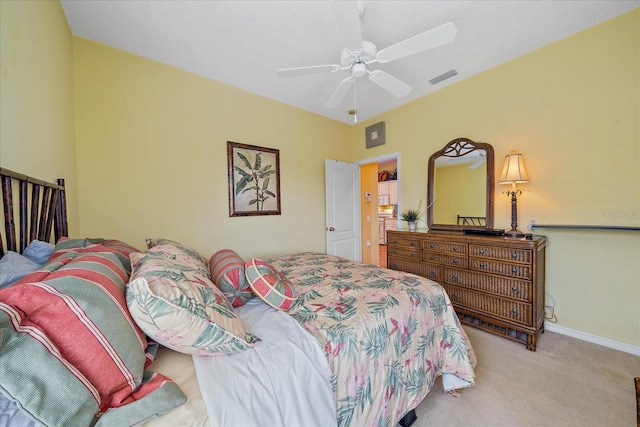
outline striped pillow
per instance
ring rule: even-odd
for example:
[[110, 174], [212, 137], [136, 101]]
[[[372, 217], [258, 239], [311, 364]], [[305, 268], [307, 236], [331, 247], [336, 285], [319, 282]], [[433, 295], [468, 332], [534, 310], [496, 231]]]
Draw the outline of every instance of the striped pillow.
[[211, 272], [211, 276], [215, 284], [222, 292], [232, 305], [234, 307], [242, 306], [248, 301], [255, 296], [252, 292], [245, 275], [245, 262], [235, 251], [228, 249], [222, 249], [213, 254], [209, 262], [209, 267]]
[[121, 241], [112, 239], [92, 238], [76, 238], [72, 239], [65, 237], [61, 237], [55, 245], [53, 252], [47, 262], [51, 262], [69, 252], [76, 252], [80, 251], [84, 253], [89, 252], [100, 252], [106, 250], [114, 254], [118, 257], [129, 275], [131, 270], [129, 258], [129, 254], [138, 251], [135, 247]]
[[296, 291], [291, 282], [267, 262], [258, 258], [252, 258], [245, 264], [245, 273], [250, 286], [254, 293], [260, 298], [268, 304], [277, 309], [285, 311], [289, 310], [295, 301], [296, 297]]
[[112, 241], [112, 245], [118, 248], [115, 252], [107, 245], [89, 244], [85, 247], [72, 249], [63, 243], [52, 255], [55, 261], [49, 262], [44, 269], [31, 274], [9, 288], [0, 290], [0, 336], [4, 336], [0, 360], [0, 391], [8, 396], [33, 418], [46, 425], [128, 425], [135, 424], [183, 403], [186, 398], [176, 385], [163, 376], [145, 372], [143, 368], [152, 362], [154, 355], [145, 352], [148, 347], [144, 333], [136, 326], [127, 309], [124, 292], [130, 269], [129, 263], [123, 264], [121, 256], [124, 246]]

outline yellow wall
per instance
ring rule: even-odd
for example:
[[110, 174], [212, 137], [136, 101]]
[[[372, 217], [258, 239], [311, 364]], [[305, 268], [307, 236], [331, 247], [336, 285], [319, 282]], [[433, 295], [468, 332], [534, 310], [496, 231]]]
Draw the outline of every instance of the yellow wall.
[[[80, 234], [118, 238], [143, 248], [145, 238], [164, 237], [187, 243], [207, 257], [220, 248], [233, 248], [243, 257], [272, 255], [301, 250], [325, 250], [324, 158], [347, 160], [350, 126], [165, 65], [78, 37], [74, 37], [75, 99], [80, 210], [82, 214]], [[227, 169], [227, 140], [280, 150], [281, 216], [229, 217]]]
[[[120, 238], [142, 248], [145, 237], [167, 237], [182, 241], [207, 254], [221, 247], [234, 247], [244, 256], [273, 254], [302, 249], [325, 250], [324, 158], [357, 161], [395, 152], [402, 154], [401, 192], [405, 207], [415, 207], [426, 198], [428, 157], [460, 135], [493, 144], [499, 172], [502, 156], [515, 149], [523, 153], [531, 180], [519, 202], [521, 230], [532, 220], [543, 223], [638, 225], [640, 208], [640, 37], [640, 10], [636, 10], [354, 126], [345, 125], [148, 60], [71, 36], [58, 2], [12, 2], [4, 0], [0, 2], [2, 21], [1, 166], [50, 179], [64, 175], [70, 188], [70, 222], [72, 234]], [[636, 232], [538, 230], [550, 239], [547, 255], [547, 303], [554, 304], [559, 325], [640, 346], [640, 235]], [[226, 170], [226, 140], [281, 149], [283, 216], [229, 218]], [[387, 145], [364, 150], [364, 127], [385, 120]], [[496, 227], [509, 229], [509, 199], [496, 187]]]
[[57, 178], [65, 178], [70, 233], [77, 233], [78, 224], [73, 105], [73, 60], [70, 30], [59, 2], [45, 1], [11, 1], [1, 0], [0, 8], [0, 166], [54, 183]]
[[[497, 175], [502, 167], [503, 156], [513, 149], [523, 153], [531, 182], [518, 187], [525, 190], [518, 203], [519, 229], [526, 232], [531, 219], [540, 224], [594, 224], [639, 226], [640, 216], [640, 8], [511, 61], [355, 126], [352, 153], [353, 160], [368, 158], [394, 152], [404, 152], [400, 184], [405, 207], [413, 207], [426, 198], [427, 163], [429, 156], [454, 138], [461, 137], [491, 143], [495, 150]], [[540, 228], [535, 233], [548, 235], [550, 242], [547, 252], [547, 304], [554, 305], [559, 325], [640, 346], [640, 234], [633, 231], [577, 231]], [[495, 227], [510, 229], [510, 204], [503, 185], [495, 185]], [[365, 151], [364, 128], [379, 121], [385, 121], [387, 144]]]

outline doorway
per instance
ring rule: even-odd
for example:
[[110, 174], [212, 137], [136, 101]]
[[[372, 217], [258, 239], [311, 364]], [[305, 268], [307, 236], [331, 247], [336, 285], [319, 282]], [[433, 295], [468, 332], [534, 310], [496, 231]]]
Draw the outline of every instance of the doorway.
[[[396, 152], [355, 162], [361, 167], [361, 194], [371, 193], [370, 201], [362, 200], [363, 205], [361, 221], [362, 239], [362, 254], [363, 262], [380, 265], [386, 268], [386, 242], [384, 238], [385, 227], [398, 227], [398, 217], [393, 215], [400, 209], [401, 201], [400, 181], [401, 177], [401, 170], [400, 153]], [[393, 181], [394, 192], [393, 198], [382, 198], [378, 201], [378, 188], [387, 188], [383, 185], [379, 187], [379, 183], [388, 184]], [[381, 206], [377, 203], [389, 203]]]

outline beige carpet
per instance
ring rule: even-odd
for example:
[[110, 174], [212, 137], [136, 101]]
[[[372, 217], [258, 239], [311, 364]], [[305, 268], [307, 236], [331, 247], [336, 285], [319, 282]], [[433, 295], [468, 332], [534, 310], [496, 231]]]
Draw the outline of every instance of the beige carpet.
[[540, 337], [536, 353], [526, 350], [525, 346], [470, 327], [465, 327], [477, 355], [476, 386], [462, 390], [462, 397], [454, 398], [443, 393], [440, 380], [416, 410], [418, 418], [413, 427], [454, 426], [550, 426], [611, 427], [636, 425], [636, 407], [634, 377], [640, 376], [640, 357], [547, 331]]

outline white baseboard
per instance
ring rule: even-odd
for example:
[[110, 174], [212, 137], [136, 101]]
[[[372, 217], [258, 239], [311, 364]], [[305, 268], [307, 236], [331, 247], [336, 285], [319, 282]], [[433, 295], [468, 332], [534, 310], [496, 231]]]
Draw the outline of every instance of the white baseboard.
[[562, 326], [549, 322], [545, 322], [544, 326], [545, 330], [579, 339], [585, 341], [600, 345], [634, 355], [640, 356], [640, 346], [636, 346], [618, 341], [573, 329]]

